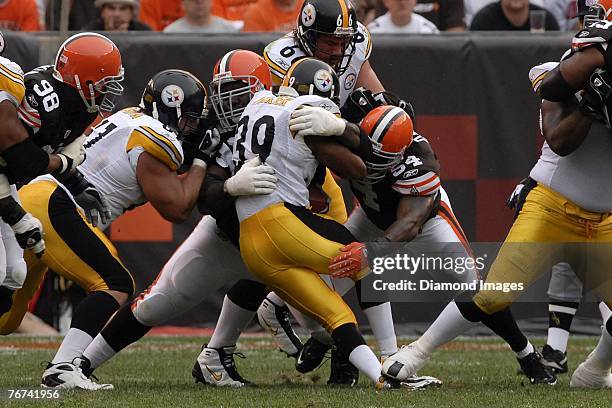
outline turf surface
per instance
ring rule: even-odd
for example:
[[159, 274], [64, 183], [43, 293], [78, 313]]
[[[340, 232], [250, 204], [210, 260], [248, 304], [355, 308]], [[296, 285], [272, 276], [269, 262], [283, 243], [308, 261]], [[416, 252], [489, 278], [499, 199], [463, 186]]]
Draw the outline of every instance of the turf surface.
[[[113, 383], [116, 390], [96, 393], [80, 392], [63, 392], [60, 401], [20, 401], [0, 399], [0, 407], [33, 406], [92, 407], [161, 407], [165, 408], [211, 406], [222, 407], [436, 407], [502, 407], [506, 408], [531, 407], [564, 408], [569, 407], [612, 407], [612, 390], [570, 390], [568, 375], [561, 375], [556, 386], [533, 386], [523, 377], [516, 374], [517, 364], [511, 352], [496, 339], [468, 339], [450, 343], [437, 353], [421, 373], [438, 377], [444, 381], [442, 388], [416, 392], [401, 390], [377, 393], [363, 375], [356, 389], [330, 388], [325, 383], [329, 374], [329, 362], [313, 373], [301, 375], [293, 369], [293, 361], [274, 349], [272, 343], [265, 337], [242, 337], [239, 347], [247, 359], [236, 358], [238, 369], [244, 377], [259, 384], [259, 388], [239, 389], [220, 389], [193, 384], [191, 368], [201, 345], [200, 339], [192, 337], [148, 337], [130, 347], [96, 372], [101, 381]], [[0, 388], [5, 396], [8, 388], [32, 388], [38, 384], [43, 370], [41, 363], [50, 359], [59, 343], [58, 338], [0, 337]], [[593, 338], [571, 338], [569, 349], [571, 371], [588, 354], [597, 341]]]

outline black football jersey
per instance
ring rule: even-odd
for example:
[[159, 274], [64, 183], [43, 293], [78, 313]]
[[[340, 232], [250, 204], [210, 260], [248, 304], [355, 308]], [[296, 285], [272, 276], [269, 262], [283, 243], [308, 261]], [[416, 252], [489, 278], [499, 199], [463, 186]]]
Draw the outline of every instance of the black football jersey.
[[98, 113], [90, 113], [77, 91], [72, 87], [63, 83], [52, 76], [53, 66], [43, 66], [27, 73], [24, 77], [25, 89], [25, 96], [18, 110], [20, 118], [36, 145], [51, 153], [68, 144], [81, 135], [96, 118]]
[[[428, 141], [422, 136], [415, 133], [412, 144], [404, 154], [403, 161], [389, 170], [385, 178], [374, 184], [368, 184], [358, 181], [352, 180], [350, 184], [353, 192], [369, 219], [381, 230], [385, 230], [396, 221], [397, 210], [400, 199], [404, 196], [427, 196], [432, 195], [436, 197], [436, 203], [439, 202], [440, 181], [439, 176], [439, 162]], [[433, 216], [437, 211], [437, 203], [432, 213]]]

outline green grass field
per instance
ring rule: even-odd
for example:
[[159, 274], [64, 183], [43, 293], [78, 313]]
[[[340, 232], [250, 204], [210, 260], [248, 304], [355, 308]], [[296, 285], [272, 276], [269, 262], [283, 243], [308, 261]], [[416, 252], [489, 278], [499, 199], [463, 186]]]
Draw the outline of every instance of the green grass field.
[[[516, 374], [517, 364], [511, 352], [497, 340], [463, 340], [451, 343], [435, 354], [430, 364], [422, 370], [422, 374], [433, 375], [443, 380], [444, 384], [441, 388], [415, 392], [400, 390], [376, 393], [367, 379], [362, 377], [355, 389], [331, 388], [325, 384], [329, 373], [329, 362], [313, 373], [301, 375], [293, 369], [293, 361], [274, 349], [272, 343], [265, 337], [244, 337], [238, 346], [247, 358], [237, 358], [237, 366], [244, 377], [257, 383], [260, 387], [245, 389], [220, 389], [194, 384], [190, 372], [201, 345], [200, 339], [189, 337], [148, 337], [128, 348], [96, 373], [101, 381], [113, 383], [116, 390], [96, 393], [78, 392], [63, 392], [60, 402], [33, 402], [0, 400], [0, 406], [16, 407], [21, 406], [104, 407], [162, 407], [166, 408], [211, 406], [222, 407], [451, 407], [538, 407], [559, 408], [612, 407], [612, 392], [603, 390], [578, 390], [569, 388], [569, 376], [561, 375], [556, 386], [532, 386], [521, 376]], [[0, 389], [34, 387], [39, 384], [43, 361], [51, 359], [59, 339], [8, 336], [0, 339]], [[571, 371], [584, 358], [596, 343], [596, 339], [581, 339], [571, 338], [569, 347]]]

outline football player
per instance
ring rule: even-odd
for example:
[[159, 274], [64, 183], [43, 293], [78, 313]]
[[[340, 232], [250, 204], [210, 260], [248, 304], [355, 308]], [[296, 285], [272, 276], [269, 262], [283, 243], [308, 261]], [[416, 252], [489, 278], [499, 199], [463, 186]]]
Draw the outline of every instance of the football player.
[[[61, 178], [71, 178], [71, 172], [85, 157], [82, 145], [84, 138], [82, 134], [96, 117], [101, 108], [112, 108], [111, 95], [120, 95], [123, 89], [119, 82], [124, 78], [120, 53], [114, 43], [104, 36], [93, 33], [82, 33], [71, 37], [63, 43], [58, 52], [54, 66], [41, 67], [23, 76], [19, 67], [3, 59], [1, 78], [8, 91], [3, 91], [3, 111], [8, 114], [3, 126], [14, 131], [7, 131], [0, 147], [5, 164], [4, 170], [6, 177], [0, 175], [0, 183], [8, 177], [9, 182], [25, 183], [41, 174], [50, 173]], [[0, 202], [4, 203], [3, 216], [7, 224], [13, 226], [15, 234], [2, 222], [2, 234], [7, 256], [6, 270], [7, 276], [0, 290], [0, 316], [10, 309], [14, 291], [20, 288], [25, 278], [26, 268], [21, 248], [30, 248], [39, 255], [44, 251], [40, 222], [25, 214], [12, 197], [5, 196]], [[104, 206], [101, 200], [89, 200], [92, 194], [76, 192], [76, 200], [84, 199], [82, 205], [87, 212], [102, 210]], [[17, 121], [13, 111], [16, 104], [21, 125]], [[21, 218], [27, 225], [22, 225], [15, 222]], [[14, 135], [15, 139], [9, 139], [7, 135]]]
[[[347, 359], [375, 383], [377, 389], [389, 388], [391, 384], [379, 376], [380, 364], [357, 330], [355, 316], [338, 293], [333, 291], [318, 274], [328, 274], [328, 264], [332, 256], [344, 245], [355, 240], [341, 224], [308, 211], [308, 185], [321, 163], [347, 179], [362, 178], [367, 174], [363, 159], [371, 155], [371, 144], [357, 126], [339, 118], [339, 110], [332, 100], [337, 97], [339, 84], [336, 74], [328, 64], [312, 58], [305, 58], [297, 61], [290, 67], [283, 80], [278, 96], [266, 91], [257, 95], [245, 109], [234, 148], [234, 160], [239, 168], [247, 160], [257, 156], [276, 169], [279, 181], [275, 191], [265, 196], [240, 197], [235, 201], [240, 225], [240, 249], [243, 260], [253, 275], [274, 289], [277, 294], [294, 307], [321, 323], [332, 336], [342, 359]], [[263, 141], [256, 136], [263, 133]], [[360, 274], [355, 274], [355, 279], [360, 280]]]
[[[369, 103], [362, 106], [362, 115], [355, 118], [372, 141], [374, 152], [373, 160], [366, 162], [368, 175], [364, 180], [350, 180], [351, 188], [360, 204], [350, 215], [345, 227], [361, 242], [405, 242], [443, 244], [454, 256], [471, 257], [471, 250], [461, 227], [453, 213], [449, 199], [440, 182], [438, 161], [427, 139], [413, 131], [412, 120], [404, 110], [392, 105], [377, 106], [381, 103], [373, 98], [371, 93], [361, 89], [361, 98]], [[364, 244], [353, 243], [342, 249], [343, 253], [332, 260], [330, 271], [337, 277], [347, 276], [359, 271], [362, 266], [360, 262], [351, 263], [363, 258]], [[474, 270], [461, 274], [453, 274], [442, 279], [457, 282], [470, 282], [477, 278]], [[348, 278], [333, 281], [333, 287], [342, 294], [352, 287], [353, 281]], [[307, 341], [317, 348], [326, 348], [323, 336], [317, 332]], [[412, 383], [423, 387], [439, 383], [433, 379], [424, 377]], [[457, 251], [462, 247], [462, 253]], [[308, 325], [312, 331], [313, 325]]]
[[[235, 132], [245, 107], [256, 93], [271, 87], [270, 71], [264, 60], [257, 54], [244, 50], [234, 50], [227, 53], [216, 63], [210, 88], [211, 116], [219, 120], [214, 124], [221, 134], [222, 140], [214, 161], [208, 168], [206, 178], [198, 199], [198, 209], [205, 215], [190, 235], [173, 254], [151, 286], [130, 305], [124, 305], [85, 351], [83, 356], [88, 360], [90, 373], [125, 347], [141, 338], [154, 326], [162, 324], [169, 319], [192, 308], [223, 286], [249, 276], [237, 248], [239, 229], [234, 203], [237, 196], [262, 195], [269, 194], [275, 189], [277, 180], [273, 169], [256, 159], [247, 162], [232, 176], [232, 150]], [[209, 343], [203, 347], [202, 352], [194, 366], [193, 374], [197, 381], [218, 386], [240, 387], [249, 384], [236, 370], [233, 357], [236, 346], [236, 342], [225, 343], [226, 336], [237, 337], [250, 321], [266, 292], [264, 285], [263, 290], [247, 312], [249, 319], [233, 323], [241, 325], [237, 333], [225, 333], [221, 330], [216, 331]], [[224, 300], [224, 309], [231, 307], [242, 295], [239, 287], [229, 291]]]
[[[104, 120], [94, 128], [84, 143], [90, 159], [77, 168], [78, 179], [72, 178], [69, 183], [79, 180], [80, 186], [68, 186], [49, 175], [40, 177], [20, 189], [20, 198], [25, 208], [42, 220], [46, 232], [47, 250], [40, 260], [32, 256], [27, 257], [28, 273], [24, 287], [17, 291], [13, 308], [0, 322], [0, 332], [7, 334], [18, 326], [30, 300], [48, 268], [79, 284], [88, 294], [75, 311], [69, 330], [57, 353], [43, 374], [42, 386], [66, 389], [109, 389], [109, 385], [93, 383], [83, 375], [76, 357], [80, 357], [87, 346], [111, 317], [133, 292], [134, 283], [130, 274], [118, 257], [116, 249], [101, 230], [86, 221], [73, 200], [71, 191], [93, 185], [109, 202], [109, 212], [100, 226], [104, 228], [125, 211], [148, 202], [167, 220], [178, 223], [186, 220], [195, 204], [206, 170], [205, 155], [217, 146], [211, 133], [203, 137], [200, 125], [204, 117], [206, 102], [206, 90], [199, 80], [189, 73], [181, 70], [166, 70], [155, 75], [145, 87], [140, 107], [124, 109]], [[208, 151], [191, 150], [197, 153], [184, 177], [178, 177], [177, 170], [183, 163], [184, 154], [183, 145], [191, 144], [199, 138], [206, 141]]]
[[[560, 63], [547, 63], [533, 68], [530, 73], [534, 89], [543, 99], [541, 107], [541, 130], [546, 140], [539, 160], [529, 175], [538, 183], [527, 194], [523, 205], [487, 277], [487, 282], [520, 282], [528, 285], [559, 262], [568, 262], [585, 283], [594, 288], [609, 307], [612, 301], [612, 289], [607, 271], [610, 251], [597, 244], [612, 242], [612, 199], [607, 188], [612, 170], [609, 158], [612, 153], [612, 143], [608, 110], [612, 88], [609, 74], [599, 67], [605, 67], [610, 48], [607, 43], [612, 37], [609, 23], [601, 20], [589, 21], [585, 17], [585, 28], [574, 37], [572, 51], [566, 54]], [[474, 322], [486, 319], [497, 320], [498, 313], [514, 301], [518, 293], [481, 290], [467, 302], [449, 305], [421, 338], [385, 361], [383, 372], [399, 379], [417, 370], [427, 362], [433, 350], [469, 328]], [[600, 388], [612, 388], [612, 318], [608, 318], [596, 348], [573, 373], [570, 383], [572, 387]], [[550, 380], [531, 378], [532, 382], [554, 383], [553, 376]], [[589, 256], [588, 268], [584, 264], [587, 251]], [[522, 353], [532, 351], [532, 347]]]
[[[370, 35], [366, 28], [358, 21], [352, 4], [346, 0], [305, 0], [298, 18], [296, 30], [271, 43], [264, 49], [263, 56], [271, 69], [273, 84], [278, 87], [291, 64], [304, 56], [317, 58], [331, 65], [337, 72], [340, 84], [339, 97], [343, 118], [350, 120], [345, 104], [352, 91], [358, 86], [363, 86], [377, 93], [385, 91], [368, 61], [372, 47]], [[271, 292], [258, 310], [259, 323], [272, 334], [280, 348], [289, 355], [296, 356], [300, 348], [295, 339], [295, 335], [288, 323], [288, 311], [281, 298]], [[397, 351], [397, 346], [389, 301], [369, 303], [360, 301], [360, 305], [372, 326], [375, 338], [383, 355], [389, 355]], [[326, 215], [343, 224], [347, 218], [341, 191], [328, 170], [325, 179], [324, 190], [329, 199], [330, 208]], [[302, 372], [306, 372], [324, 357], [325, 349], [313, 347], [314, 343], [307, 343], [304, 352], [300, 357], [297, 369]], [[230, 333], [236, 330], [231, 328], [232, 322], [247, 319], [246, 315], [240, 316], [236, 313], [222, 313], [223, 319], [219, 320], [218, 326], [226, 327]], [[241, 298], [254, 298], [245, 295], [250, 292], [259, 293], [256, 283], [242, 281], [238, 283], [244, 294]], [[316, 197], [318, 193], [311, 188], [311, 197]], [[247, 308], [246, 304], [240, 303], [235, 306]], [[335, 354], [332, 359], [332, 366], [336, 363]], [[335, 378], [330, 378], [330, 383], [336, 383]], [[362, 295], [358, 292], [358, 298]]]

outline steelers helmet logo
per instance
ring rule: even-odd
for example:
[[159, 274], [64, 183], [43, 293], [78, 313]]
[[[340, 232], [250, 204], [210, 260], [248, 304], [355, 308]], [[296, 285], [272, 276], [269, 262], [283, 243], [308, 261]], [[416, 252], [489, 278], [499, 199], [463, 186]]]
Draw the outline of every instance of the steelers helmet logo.
[[322, 92], [329, 92], [332, 88], [333, 84], [333, 80], [331, 74], [326, 70], [321, 69], [315, 73], [314, 78], [314, 84], [317, 89]]
[[302, 23], [304, 26], [309, 27], [313, 25], [315, 21], [316, 15], [316, 11], [315, 7], [311, 4], [310, 3], [306, 5], [302, 11], [301, 17]]
[[161, 94], [161, 98], [164, 104], [169, 107], [173, 108], [178, 107], [183, 103], [184, 99], [184, 91], [177, 85], [172, 84], [167, 86], [162, 90]]

